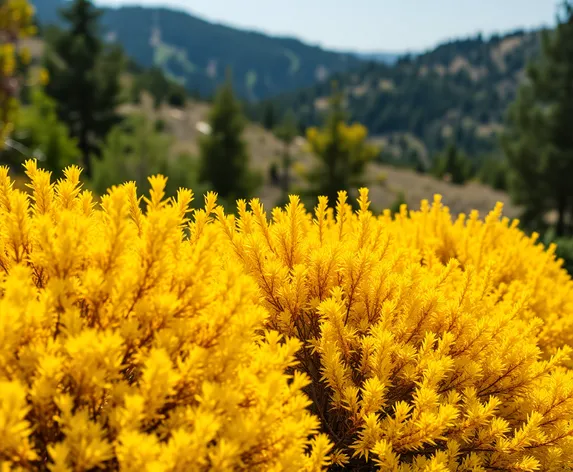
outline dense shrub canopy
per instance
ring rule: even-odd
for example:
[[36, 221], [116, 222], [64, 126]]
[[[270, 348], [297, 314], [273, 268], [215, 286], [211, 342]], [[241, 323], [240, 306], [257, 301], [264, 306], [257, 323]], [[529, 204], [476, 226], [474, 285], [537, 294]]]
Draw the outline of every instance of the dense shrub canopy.
[[183, 190], [172, 200], [163, 200], [164, 178], [150, 178], [151, 191], [143, 212], [133, 183], [112, 189], [96, 209], [91, 194], [80, 190], [78, 168], [67, 168], [65, 179], [50, 184], [49, 175], [30, 161], [25, 166], [31, 181], [31, 196], [13, 189], [5, 168], [0, 168], [0, 398], [0, 466], [27, 470], [84, 471], [97, 469], [135, 471], [320, 470], [329, 446], [325, 436], [313, 436], [319, 424], [306, 408], [310, 402], [300, 389], [308, 383], [303, 374], [286, 375], [301, 342], [293, 338], [282, 343], [279, 333], [261, 331], [267, 313], [260, 304], [256, 286], [233, 259], [225, 258], [216, 227], [208, 222], [216, 203], [213, 194], [207, 195], [205, 209], [186, 219], [192, 192]]
[[311, 215], [294, 195], [285, 208], [275, 208], [269, 220], [259, 200], [238, 201], [237, 215], [227, 215], [212, 193], [206, 195], [204, 209], [189, 211], [193, 193], [181, 189], [175, 198], [164, 200], [165, 178], [151, 177], [149, 197], [138, 198], [134, 182], [112, 188], [97, 205], [90, 193], [81, 189], [79, 169], [70, 166], [56, 183], [31, 160], [25, 168], [31, 182], [29, 194], [14, 189], [5, 167], [0, 170], [0, 464], [25, 470], [84, 471], [95, 469], [173, 471], [230, 470], [314, 471], [345, 466], [349, 470], [414, 471], [567, 471], [573, 462], [573, 376], [569, 359], [573, 325], [573, 282], [554, 257], [554, 246], [547, 251], [501, 215], [501, 204], [482, 221], [477, 212], [453, 218], [438, 198], [409, 213], [404, 204], [397, 215], [370, 213], [367, 190], [362, 189], [354, 212], [342, 191], [333, 210], [323, 196]]
[[437, 196], [432, 206], [424, 200], [420, 211], [409, 213], [404, 205], [393, 220], [388, 210], [380, 218], [370, 214], [367, 190], [360, 191], [359, 210], [353, 213], [342, 192], [334, 213], [322, 197], [312, 218], [294, 196], [285, 209], [274, 209], [270, 223], [258, 201], [238, 204], [238, 219], [219, 213], [219, 221], [237, 255], [258, 282], [270, 313], [269, 326], [302, 341], [305, 346], [298, 354], [303, 370], [313, 379], [309, 390], [315, 411], [335, 445], [334, 462], [355, 469], [377, 463], [382, 471], [495, 470], [565, 470], [573, 459], [573, 378], [565, 368], [573, 327], [573, 284], [553, 255], [554, 248], [547, 252], [500, 215], [501, 204], [481, 222], [476, 212], [453, 220]]

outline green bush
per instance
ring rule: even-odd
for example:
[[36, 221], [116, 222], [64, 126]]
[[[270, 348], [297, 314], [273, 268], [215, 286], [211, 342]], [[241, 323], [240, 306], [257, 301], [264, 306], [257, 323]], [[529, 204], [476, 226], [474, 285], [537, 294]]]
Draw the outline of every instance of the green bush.
[[479, 181], [497, 190], [507, 191], [508, 187], [508, 174], [510, 170], [506, 160], [500, 156], [489, 156], [484, 159], [478, 172], [478, 177]]
[[438, 156], [435, 160], [432, 172], [436, 178], [442, 179], [447, 176], [449, 176], [450, 181], [455, 184], [462, 185], [472, 176], [472, 167], [471, 162], [464, 153], [460, 152], [454, 144], [450, 144], [444, 153]]
[[43, 89], [38, 87], [31, 90], [29, 95], [30, 101], [29, 105], [20, 109], [15, 120], [15, 128], [12, 136], [13, 146], [4, 150], [2, 154], [2, 161], [11, 165], [16, 166], [18, 171], [21, 164], [26, 158], [35, 157], [40, 161], [41, 166], [47, 170], [57, 173], [63, 168], [71, 164], [78, 163], [80, 156], [80, 152], [77, 146], [77, 141], [70, 136], [69, 130], [65, 123], [59, 121], [56, 110], [56, 102], [44, 93]]
[[554, 228], [550, 228], [545, 234], [543, 241], [546, 246], [552, 243], [556, 244], [556, 257], [563, 259], [563, 267], [573, 276], [573, 237], [556, 237], [556, 233]]
[[173, 142], [171, 137], [157, 130], [157, 123], [141, 115], [132, 115], [119, 125], [113, 128], [107, 138], [102, 151], [102, 158], [94, 163], [94, 175], [91, 183], [95, 191], [99, 194], [104, 194], [109, 187], [125, 181], [134, 181], [140, 189], [147, 190], [149, 184], [147, 179], [148, 175], [162, 174], [168, 178], [166, 193], [171, 196], [175, 195], [179, 187], [193, 188], [196, 192], [200, 190], [197, 184], [197, 161], [191, 156], [186, 154], [174, 155], [171, 150]]

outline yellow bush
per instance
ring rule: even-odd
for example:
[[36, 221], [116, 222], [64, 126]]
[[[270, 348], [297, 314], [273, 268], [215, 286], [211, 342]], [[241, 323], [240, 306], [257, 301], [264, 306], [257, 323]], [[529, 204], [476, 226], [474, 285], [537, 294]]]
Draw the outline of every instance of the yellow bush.
[[110, 190], [97, 207], [90, 193], [80, 189], [79, 169], [70, 167], [56, 184], [29, 160], [30, 195], [14, 189], [6, 168], [0, 169], [0, 463], [2, 470], [88, 471], [97, 469], [131, 471], [322, 470], [332, 463], [353, 470], [378, 468], [382, 471], [567, 471], [573, 463], [573, 379], [569, 358], [573, 327], [573, 282], [554, 258], [554, 248], [544, 249], [502, 216], [499, 205], [482, 221], [476, 213], [453, 219], [437, 197], [432, 206], [424, 200], [420, 210], [375, 216], [369, 211], [368, 192], [362, 188], [355, 213], [341, 192], [335, 210], [322, 197], [311, 216], [294, 196], [284, 209], [274, 209], [270, 221], [258, 200], [238, 202], [238, 216], [226, 215], [211, 193], [205, 197], [205, 209], [189, 213], [192, 192], [182, 189], [175, 199], [164, 200], [165, 178], [150, 177], [151, 193], [142, 203], [132, 182]]
[[408, 213], [405, 204], [394, 220], [387, 211], [379, 217], [370, 214], [367, 190], [361, 189], [357, 213], [346, 202], [346, 194], [340, 193], [335, 212], [327, 207], [327, 200], [321, 197], [312, 217], [294, 196], [285, 209], [274, 209], [270, 222], [258, 200], [239, 202], [237, 218], [217, 209], [217, 219], [237, 257], [257, 281], [270, 314], [268, 326], [305, 343], [297, 355], [303, 371], [313, 380], [308, 390], [313, 403], [312, 407], [335, 446], [332, 461], [353, 471], [376, 464], [383, 471], [554, 471], [573, 470], [573, 377], [567, 367], [573, 320], [573, 283], [550, 251], [546, 252], [501, 215], [500, 205], [481, 222], [476, 213], [453, 220], [437, 197], [432, 206], [424, 200], [420, 211]]
[[454, 221], [439, 197], [435, 197], [432, 208], [424, 201], [420, 212], [402, 212], [392, 227], [393, 237], [399, 240], [400, 244], [415, 248], [421, 256], [430, 261], [438, 261], [445, 264], [451, 259], [458, 261], [462, 268], [469, 265], [475, 266], [479, 273], [487, 273], [491, 284], [505, 300], [511, 300], [516, 303], [526, 294], [528, 307], [524, 314], [527, 319], [537, 317], [543, 320], [539, 333], [539, 344], [545, 354], [553, 354], [558, 347], [565, 345], [573, 346], [573, 283], [570, 276], [562, 267], [562, 262], [555, 259], [556, 246], [552, 244], [546, 251], [542, 244], [537, 244], [539, 235], [535, 232], [530, 238], [518, 228], [518, 220], [511, 221], [507, 218], [502, 218], [502, 206], [501, 202], [482, 222], [477, 211], [470, 212], [469, 218], [462, 214]]
[[174, 200], [163, 200], [164, 177], [150, 177], [151, 190], [143, 211], [133, 183], [112, 189], [97, 208], [91, 194], [80, 189], [80, 170], [72, 166], [65, 171], [65, 179], [50, 184], [50, 176], [29, 160], [25, 170], [31, 181], [31, 195], [14, 189], [6, 168], [0, 168], [0, 399], [0, 469], [68, 471], [107, 470], [138, 471], [197, 471], [272, 470], [279, 471], [322, 470], [330, 446], [326, 436], [315, 434], [320, 422], [308, 411], [309, 399], [301, 390], [308, 382], [306, 375], [292, 369], [300, 343], [297, 339], [283, 340], [277, 332], [262, 329], [267, 313], [260, 303], [257, 286], [228, 254], [217, 226], [210, 223], [216, 205], [214, 194], [207, 194], [205, 208], [188, 216], [192, 193], [182, 189]]

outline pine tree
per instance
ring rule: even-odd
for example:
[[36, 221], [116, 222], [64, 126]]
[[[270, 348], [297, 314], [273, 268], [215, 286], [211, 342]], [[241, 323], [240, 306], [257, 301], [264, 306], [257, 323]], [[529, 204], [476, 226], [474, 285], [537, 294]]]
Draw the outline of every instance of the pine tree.
[[58, 115], [70, 128], [72, 136], [76, 137], [81, 151], [84, 170], [89, 178], [92, 174], [91, 156], [100, 156], [101, 146], [106, 135], [119, 120], [116, 109], [120, 101], [120, 88], [119, 75], [123, 67], [123, 55], [117, 47], [107, 51], [100, 39], [98, 20], [101, 14], [89, 0], [75, 0], [60, 13], [70, 28], [54, 34], [52, 42], [49, 46], [46, 58], [46, 66], [51, 80], [46, 89], [47, 93], [58, 101]]
[[282, 122], [275, 130], [275, 134], [283, 144], [282, 165], [282, 179], [283, 199], [288, 202], [288, 195], [290, 187], [290, 171], [292, 164], [291, 148], [298, 131], [297, 126], [296, 118], [293, 112], [289, 110]]
[[462, 185], [471, 176], [471, 163], [467, 157], [462, 153], [454, 143], [450, 143], [443, 154], [436, 158], [434, 168], [434, 175], [438, 178], [443, 178], [447, 175], [452, 183]]
[[209, 183], [212, 189], [224, 200], [229, 204], [238, 198], [250, 197], [256, 186], [254, 176], [249, 169], [249, 161], [246, 144], [242, 136], [245, 126], [245, 122], [239, 102], [235, 98], [229, 75], [225, 84], [220, 87], [215, 96], [209, 117], [210, 131], [208, 135], [202, 136], [199, 142], [200, 152], [200, 180]]
[[181, 85], [168, 78], [159, 67], [153, 66], [149, 70], [135, 72], [130, 92], [132, 102], [139, 103], [141, 94], [144, 91], [149, 92], [154, 100], [154, 105], [155, 109], [159, 109], [162, 104], [167, 103], [172, 106], [181, 108], [185, 105], [187, 97], [186, 89]]
[[339, 191], [344, 190], [356, 189], [363, 185], [363, 176], [366, 165], [380, 153], [378, 149], [366, 142], [367, 134], [366, 128], [359, 124], [346, 125], [342, 103], [342, 97], [341, 93], [335, 93], [331, 98], [329, 115], [322, 130], [311, 128], [307, 130], [307, 138], [310, 150], [316, 158], [317, 164], [315, 168], [309, 172], [309, 181], [311, 193], [315, 195], [327, 196], [330, 202], [336, 202]]
[[270, 131], [274, 129], [276, 124], [276, 114], [275, 109], [272, 102], [267, 102], [264, 107], [263, 116], [263, 124], [264, 128]]
[[567, 222], [573, 211], [573, 187], [570, 182], [573, 175], [573, 134], [572, 130], [573, 116], [573, 4], [565, 1], [558, 15], [558, 24], [555, 30], [543, 32], [541, 57], [529, 65], [527, 72], [527, 80], [521, 87], [508, 115], [508, 128], [502, 140], [511, 171], [510, 189], [516, 203], [524, 206], [525, 210], [522, 221], [533, 226], [542, 225], [543, 217], [549, 210], [556, 210], [558, 217], [556, 229], [557, 236], [565, 235]]
[[488, 185], [497, 190], [507, 191], [508, 172], [509, 172], [507, 161], [503, 155], [492, 154], [482, 157], [477, 175], [478, 180], [487, 185]]

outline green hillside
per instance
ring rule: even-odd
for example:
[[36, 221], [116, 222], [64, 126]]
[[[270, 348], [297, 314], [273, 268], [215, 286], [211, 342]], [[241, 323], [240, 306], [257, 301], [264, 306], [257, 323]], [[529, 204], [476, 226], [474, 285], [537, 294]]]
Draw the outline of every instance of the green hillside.
[[[496, 36], [486, 40], [480, 37], [450, 42], [413, 58], [404, 57], [394, 65], [369, 63], [354, 71], [337, 74], [334, 78], [345, 96], [346, 107], [350, 118], [367, 126], [371, 134], [387, 144], [388, 153], [394, 148], [401, 148], [397, 155], [404, 156], [404, 147], [426, 155], [442, 148], [451, 139], [472, 155], [488, 152], [493, 149], [508, 105], [513, 99], [527, 63], [539, 50], [539, 32], [518, 31], [504, 36]], [[327, 97], [333, 92], [330, 81], [274, 98], [272, 103], [280, 114], [291, 108], [296, 112], [302, 128], [319, 123], [327, 104]], [[265, 106], [253, 106], [249, 112], [254, 119], [262, 119]]]
[[[232, 67], [235, 88], [238, 95], [249, 100], [264, 98], [311, 85], [326, 78], [333, 73], [358, 67], [364, 62], [354, 55], [327, 51], [291, 38], [271, 37], [260, 33], [240, 30], [206, 21], [183, 12], [164, 8], [150, 8], [130, 6], [118, 8], [104, 8], [101, 21], [107, 40], [119, 42], [131, 58], [144, 67], [159, 66], [172, 78], [185, 85], [188, 90], [209, 96], [224, 79], [227, 67]], [[62, 0], [34, 0], [40, 25], [58, 22], [57, 9], [66, 2]]]

